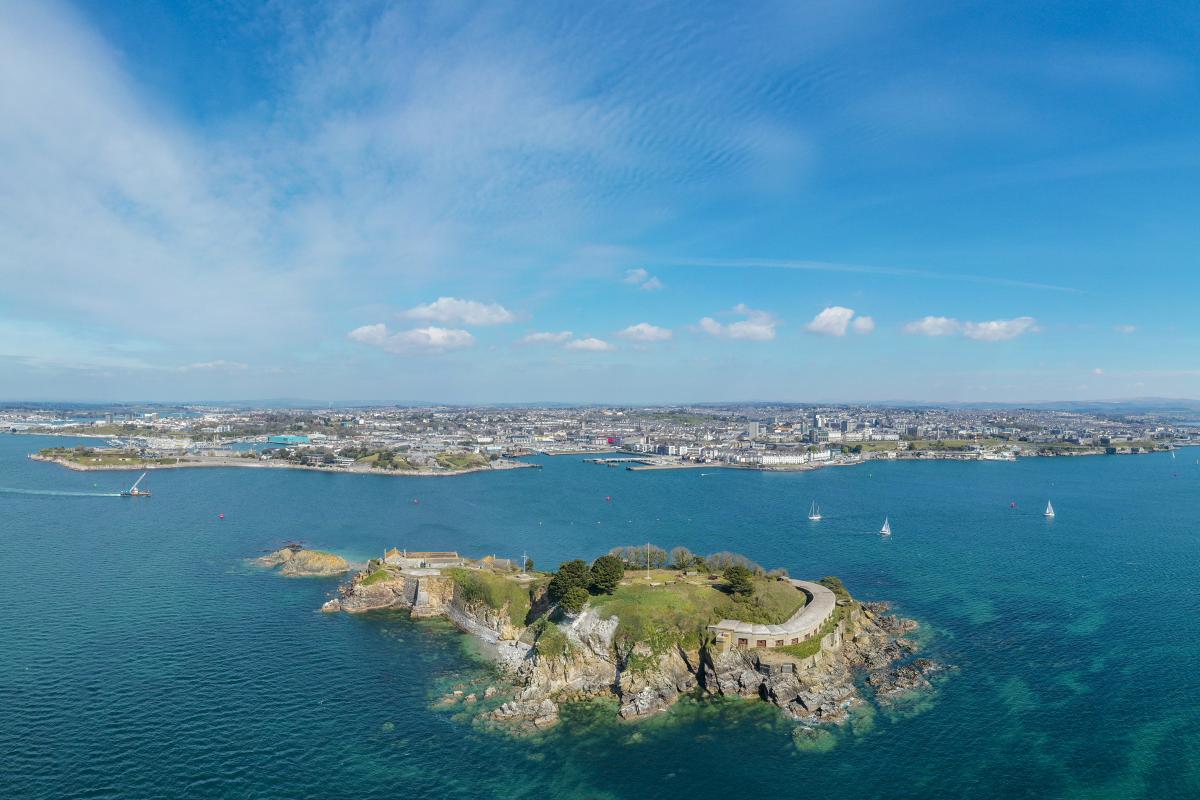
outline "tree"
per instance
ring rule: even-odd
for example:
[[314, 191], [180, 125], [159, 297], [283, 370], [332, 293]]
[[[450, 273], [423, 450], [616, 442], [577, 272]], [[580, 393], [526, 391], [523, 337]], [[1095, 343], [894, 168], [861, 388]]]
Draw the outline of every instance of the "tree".
[[526, 557], [524, 563], [524, 572], [531, 572], [534, 568], [534, 562], [532, 558]]
[[548, 588], [548, 593], [552, 600], [557, 601], [561, 600], [571, 588], [579, 587], [585, 589], [590, 581], [590, 571], [586, 562], [582, 560], [574, 560], [560, 564], [560, 568], [551, 579]]
[[681, 570], [685, 570], [690, 568], [694, 565], [695, 558], [691, 552], [685, 547], [680, 546], [673, 548], [670, 552], [670, 561], [674, 568]]
[[734, 564], [724, 570], [723, 577], [732, 593], [745, 596], [752, 594], [754, 590], [753, 579], [753, 574], [749, 568], [740, 564]]
[[562, 597], [559, 601], [559, 607], [565, 612], [571, 614], [578, 614], [588, 602], [590, 596], [587, 590], [580, 586], [573, 586]]
[[611, 594], [624, 576], [624, 565], [619, 557], [612, 555], [605, 555], [596, 559], [590, 570], [590, 589], [596, 593]]

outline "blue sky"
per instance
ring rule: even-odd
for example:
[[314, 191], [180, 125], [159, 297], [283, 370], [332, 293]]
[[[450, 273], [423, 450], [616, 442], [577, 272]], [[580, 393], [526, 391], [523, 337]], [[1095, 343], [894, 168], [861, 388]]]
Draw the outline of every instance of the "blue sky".
[[1200, 118], [1200, 9], [1193, 3], [923, 3], [635, 4], [107, 2], [7, 2], [0, 18], [0, 399], [239, 399], [666, 402], [741, 400], [1038, 400], [1200, 395]]

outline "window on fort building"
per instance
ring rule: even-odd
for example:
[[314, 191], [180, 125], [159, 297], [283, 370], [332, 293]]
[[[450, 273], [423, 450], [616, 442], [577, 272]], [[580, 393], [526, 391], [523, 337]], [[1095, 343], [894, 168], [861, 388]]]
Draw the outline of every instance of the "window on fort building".
[[792, 638], [791, 640], [791, 644], [794, 645], [798, 644], [800, 640], [798, 639], [800, 638]]
[[767, 646], [767, 641], [765, 640], [757, 640], [757, 642], [756, 646], [759, 648], [766, 648]]
[[748, 640], [744, 638], [739, 638], [738, 641], [738, 646], [740, 647], [744, 647], [748, 646]]
[[776, 640], [775, 645], [776, 647], [780, 647], [784, 646], [785, 642], [784, 640]]

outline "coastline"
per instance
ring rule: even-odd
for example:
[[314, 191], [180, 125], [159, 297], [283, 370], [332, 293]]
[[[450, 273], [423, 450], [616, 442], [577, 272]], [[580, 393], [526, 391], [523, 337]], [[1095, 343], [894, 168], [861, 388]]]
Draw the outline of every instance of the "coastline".
[[55, 464], [74, 471], [124, 471], [202, 468], [250, 468], [304, 470], [320, 472], [397, 477], [452, 477], [481, 472], [504, 471], [537, 467], [539, 465], [516, 461], [505, 461], [503, 466], [474, 467], [458, 470], [434, 471], [400, 471], [380, 470], [366, 467], [326, 466], [295, 464], [284, 462], [266, 462], [254, 459], [215, 457], [188, 457], [196, 459], [168, 464], [90, 465], [82, 465], [66, 459], [48, 457], [34, 453], [26, 456], [31, 460]]

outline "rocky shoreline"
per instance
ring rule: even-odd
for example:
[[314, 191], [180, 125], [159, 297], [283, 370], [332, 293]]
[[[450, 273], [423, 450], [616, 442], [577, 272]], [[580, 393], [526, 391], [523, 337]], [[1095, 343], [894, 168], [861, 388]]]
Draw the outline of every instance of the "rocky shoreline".
[[[646, 717], [668, 709], [683, 696], [734, 696], [771, 703], [793, 720], [806, 725], [846, 722], [850, 709], [868, 702], [883, 706], [910, 692], [931, 689], [929, 678], [945, 669], [942, 664], [916, 656], [917, 644], [907, 637], [919, 624], [890, 614], [888, 604], [848, 602], [840, 611], [839, 619], [812, 655], [798, 657], [776, 650], [721, 649], [714, 641], [703, 641], [695, 648], [674, 645], [656, 648], [650, 643], [621, 644], [616, 637], [618, 618], [603, 618], [589, 607], [556, 623], [543, 620], [527, 626], [513, 624], [505, 608], [495, 610], [479, 602], [467, 602], [461, 587], [450, 577], [428, 570], [385, 575], [358, 573], [321, 610], [328, 612], [360, 613], [376, 609], [407, 609], [416, 617], [445, 617], [460, 629], [494, 646], [497, 662], [511, 685], [506, 693], [491, 692], [492, 704], [479, 703], [476, 720], [518, 731], [531, 732], [557, 723], [560, 703], [608, 696], [617, 699], [619, 716], [628, 720]], [[551, 609], [545, 596], [535, 598], [532, 619]], [[441, 703], [450, 705], [464, 698], [449, 694]]]

